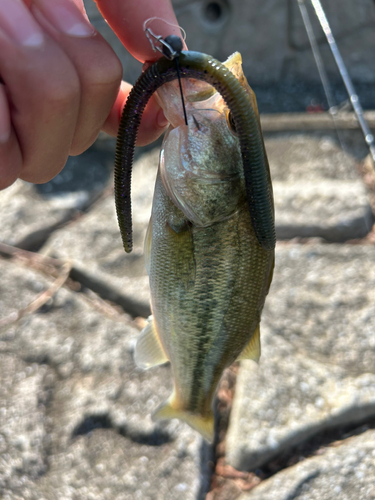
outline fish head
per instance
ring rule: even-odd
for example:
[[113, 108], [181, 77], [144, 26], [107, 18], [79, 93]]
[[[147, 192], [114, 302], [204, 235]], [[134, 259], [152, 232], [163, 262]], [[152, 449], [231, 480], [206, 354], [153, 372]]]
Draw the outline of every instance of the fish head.
[[[194, 225], [205, 227], [229, 217], [243, 206], [246, 200], [241, 152], [235, 125], [228, 107], [221, 95], [209, 84], [193, 79], [182, 79], [181, 83], [187, 115], [187, 126], [185, 121], [179, 84], [177, 80], [163, 85], [157, 92], [157, 98], [170, 124], [163, 141], [160, 157], [160, 172], [162, 181], [167, 193], [175, 204]], [[248, 84], [242, 70], [242, 61], [239, 53], [235, 53], [224, 63], [239, 80], [248, 94], [249, 98], [255, 102], [254, 94]]]

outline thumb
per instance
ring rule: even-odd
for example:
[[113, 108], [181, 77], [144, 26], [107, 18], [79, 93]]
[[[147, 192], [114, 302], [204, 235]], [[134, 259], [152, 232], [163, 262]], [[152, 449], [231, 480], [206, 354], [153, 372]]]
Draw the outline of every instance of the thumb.
[[161, 53], [154, 52], [144, 30], [144, 22], [152, 18], [158, 18], [149, 21], [147, 25], [156, 35], [160, 35], [164, 38], [169, 35], [173, 35], [181, 36], [180, 30], [170, 0], [95, 0], [101, 13], [128, 51], [137, 59], [141, 62], [157, 60]]

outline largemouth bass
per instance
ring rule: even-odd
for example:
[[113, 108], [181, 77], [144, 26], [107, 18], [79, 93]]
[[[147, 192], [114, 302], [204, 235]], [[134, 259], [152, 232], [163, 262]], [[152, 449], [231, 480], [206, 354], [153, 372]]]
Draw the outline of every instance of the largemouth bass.
[[[178, 418], [188, 423], [209, 441], [213, 441], [214, 425], [212, 401], [223, 370], [237, 359], [248, 358], [258, 360], [260, 353], [259, 325], [261, 313], [271, 280], [274, 258], [274, 250], [265, 250], [257, 241], [248, 209], [240, 145], [230, 112], [221, 95], [211, 85], [193, 80], [183, 80], [188, 122], [185, 126], [179, 89], [176, 81], [164, 84], [158, 91], [158, 98], [170, 125], [162, 145], [151, 218], [145, 242], [145, 259], [150, 281], [152, 316], [136, 344], [135, 359], [138, 366], [146, 368], [170, 361], [174, 380], [173, 394], [154, 414], [154, 419]], [[236, 53], [225, 64], [239, 80], [256, 110], [255, 97], [242, 72], [240, 54]]]
[[[155, 412], [154, 419], [179, 418], [198, 430], [209, 441], [213, 441], [214, 431], [212, 400], [223, 370], [237, 359], [258, 359], [260, 354], [259, 322], [262, 309], [271, 281], [274, 262], [275, 230], [271, 180], [261, 132], [255, 97], [242, 72], [241, 57], [237, 52], [223, 65], [208, 55], [192, 52], [183, 52], [158, 60], [141, 75], [130, 94], [121, 119], [116, 150], [115, 175], [116, 210], [125, 250], [130, 253], [132, 246], [130, 189], [134, 147], [142, 114], [149, 97], [164, 84], [158, 93], [160, 101], [171, 124], [163, 143], [151, 217], [145, 244], [146, 265], [150, 277], [152, 317], [140, 336], [135, 351], [135, 360], [140, 367], [147, 368], [170, 361], [174, 380], [174, 389], [170, 398]], [[180, 76], [184, 79], [188, 126], [184, 122], [176, 83], [168, 83]]]

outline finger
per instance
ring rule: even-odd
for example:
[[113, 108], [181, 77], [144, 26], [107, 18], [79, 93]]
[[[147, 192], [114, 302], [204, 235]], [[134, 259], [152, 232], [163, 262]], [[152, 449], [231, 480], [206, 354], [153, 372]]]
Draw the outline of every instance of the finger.
[[32, 12], [40, 24], [49, 35], [54, 38], [73, 64], [79, 78], [81, 94], [78, 118], [70, 153], [74, 155], [79, 154], [87, 149], [94, 141], [108, 116], [115, 101], [121, 81], [122, 73], [121, 63], [110, 46], [92, 27], [87, 18], [72, 0], [34, 0], [32, 7]]
[[6, 143], [10, 137], [11, 133], [11, 126], [10, 113], [8, 103], [5, 86], [2, 84], [0, 84], [0, 144]]
[[84, 5], [83, 0], [72, 0], [80, 11], [81, 11], [82, 15], [88, 20], [89, 20], [87, 15], [86, 12]]
[[18, 178], [22, 165], [22, 158], [15, 134], [11, 126], [10, 114], [5, 87], [4, 85], [0, 85], [0, 190], [9, 186]]
[[22, 167], [22, 161], [23, 161], [17, 138], [13, 130], [12, 131], [10, 137], [5, 143], [0, 143], [0, 190], [7, 188], [19, 178]]
[[[18, 140], [18, 146], [23, 162], [20, 177], [31, 182], [46, 182], [56, 175], [63, 167], [67, 159], [75, 127], [79, 105], [79, 82], [74, 67], [61, 49], [43, 33], [25, 5], [19, 0], [0, 0], [0, 73], [6, 87], [12, 124]], [[13, 168], [10, 157], [8, 163], [4, 168], [9, 172]]]
[[[136, 146], [144, 146], [156, 140], [164, 131], [168, 123], [161, 108], [156, 101], [156, 99], [152, 96], [143, 113], [140, 127], [137, 138]], [[121, 87], [114, 105], [103, 128], [104, 131], [111, 135], [116, 136], [117, 134], [122, 112], [124, 106], [132, 86], [126, 82], [122, 82]]]
[[[160, 52], [154, 52], [144, 32], [144, 22], [154, 17], [158, 18], [146, 23], [154, 32], [164, 37], [173, 34], [181, 36], [180, 30], [170, 0], [129, 0], [125, 2], [117, 0], [96, 0], [100, 10], [112, 28], [132, 55], [142, 62], [155, 60], [160, 56]], [[149, 144], [159, 137], [168, 123], [156, 99], [152, 96], [143, 114], [137, 140], [137, 146]], [[123, 85], [113, 108], [104, 127], [107, 132], [116, 135], [123, 106], [131, 87], [127, 85]]]
[[156, 60], [161, 54], [153, 51], [151, 45], [144, 32], [144, 22], [154, 17], [158, 18], [147, 23], [154, 33], [163, 37], [174, 34], [181, 37], [181, 33], [170, 0], [96, 0], [99, 8], [105, 18], [130, 53], [137, 59], [142, 62]]
[[[84, 7], [83, 0], [72, 0], [76, 5], [82, 13], [82, 14], [86, 16], [86, 11]], [[22, 0], [27, 7], [30, 8], [32, 4], [33, 0]]]

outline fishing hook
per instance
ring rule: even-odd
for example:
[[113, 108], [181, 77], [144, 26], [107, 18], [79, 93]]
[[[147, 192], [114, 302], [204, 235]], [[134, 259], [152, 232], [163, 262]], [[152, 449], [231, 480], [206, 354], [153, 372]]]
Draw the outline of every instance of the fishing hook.
[[[185, 124], [188, 125], [187, 116], [183, 94], [182, 86], [181, 81], [180, 70], [178, 60], [183, 48], [183, 43], [180, 37], [173, 35], [168, 35], [165, 39], [160, 35], [155, 35], [150, 28], [145, 28], [145, 33], [154, 51], [158, 51], [162, 53], [167, 59], [171, 60], [175, 60], [176, 66], [177, 76], [178, 80], [184, 116]], [[153, 38], [162, 46], [160, 47], [154, 44], [152, 38]]]

